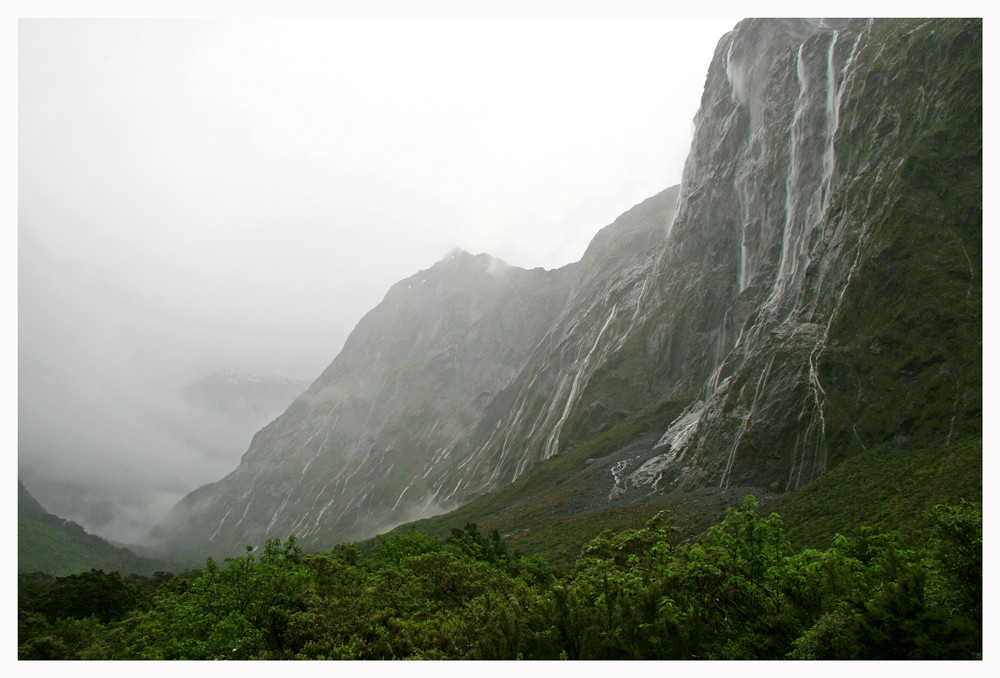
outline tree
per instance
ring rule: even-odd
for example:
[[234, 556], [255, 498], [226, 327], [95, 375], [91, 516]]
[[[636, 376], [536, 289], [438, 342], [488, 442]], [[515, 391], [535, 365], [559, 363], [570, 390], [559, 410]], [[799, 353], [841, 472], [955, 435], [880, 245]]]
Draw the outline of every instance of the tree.
[[452, 547], [472, 559], [503, 566], [508, 562], [508, 555], [505, 543], [501, 537], [498, 530], [494, 529], [486, 536], [481, 535], [476, 524], [471, 522], [463, 528], [453, 528], [448, 543]]

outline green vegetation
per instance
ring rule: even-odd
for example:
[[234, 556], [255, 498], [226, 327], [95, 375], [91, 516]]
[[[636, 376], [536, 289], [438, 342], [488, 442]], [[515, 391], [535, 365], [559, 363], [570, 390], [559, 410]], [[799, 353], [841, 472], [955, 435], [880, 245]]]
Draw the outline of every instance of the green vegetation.
[[932, 508], [937, 504], [982, 500], [982, 439], [975, 438], [947, 447], [906, 450], [883, 446], [849, 458], [809, 485], [794, 493], [777, 498], [767, 504], [767, 510], [778, 512], [785, 519], [789, 538], [795, 547], [827, 548], [838, 532], [850, 536], [863, 526], [870, 526], [883, 531], [893, 531], [908, 545], [913, 545], [933, 530]]
[[980, 505], [965, 502], [933, 509], [934, 533], [911, 548], [892, 535], [860, 528], [852, 538], [838, 536], [828, 550], [792, 550], [778, 514], [762, 515], [749, 495], [741, 508], [731, 508], [723, 521], [695, 540], [681, 544], [672, 519], [658, 513], [640, 529], [603, 533], [584, 547], [573, 569], [560, 573], [537, 557], [530, 559], [510, 553], [497, 531], [483, 535], [474, 523], [455, 529], [445, 542], [414, 529], [379, 538], [371, 555], [365, 556], [356, 545], [342, 544], [327, 552], [303, 555], [293, 539], [268, 541], [257, 558], [251, 549], [221, 569], [210, 560], [200, 573], [126, 578], [98, 571], [58, 579], [21, 575], [19, 591], [19, 659], [587, 659], [800, 658], [973, 659], [981, 657], [982, 534]]
[[55, 575], [67, 575], [92, 569], [115, 570], [128, 574], [133, 573], [148, 574], [172, 568], [172, 564], [139, 556], [124, 548], [116, 547], [98, 536], [89, 534], [79, 525], [48, 513], [27, 490], [19, 481], [18, 488], [18, 572], [42, 572]]
[[838, 162], [861, 168], [834, 200], [833, 213], [865, 230], [859, 234], [859, 265], [830, 328], [830, 346], [839, 348], [824, 353], [818, 369], [829, 399], [827, 426], [829, 448], [845, 455], [877, 442], [890, 442], [899, 447], [947, 443], [982, 433], [982, 20], [875, 20], [872, 38], [858, 57], [857, 89], [842, 113], [843, 141], [838, 143]]
[[434, 534], [410, 525], [362, 545], [340, 544], [325, 553], [303, 554], [293, 538], [282, 544], [275, 539], [220, 568], [210, 560], [202, 571], [124, 576], [98, 569], [63, 577], [35, 573], [19, 575], [19, 657], [23, 659], [529, 658], [978, 658], [981, 652], [982, 580], [982, 443], [978, 438], [946, 447], [910, 450], [883, 447], [849, 458], [803, 490], [772, 500], [759, 512], [751, 499], [729, 510], [717, 525], [694, 521], [680, 498], [536, 522], [516, 539], [502, 539], [498, 516], [537, 517], [557, 505], [543, 500], [563, 487], [578, 488], [578, 469], [669, 413], [667, 407], [622, 424], [589, 444], [550, 460], [551, 470], [505, 500], [484, 498], [481, 505], [498, 513], [486, 520], [462, 522], [459, 511], [435, 520], [451, 527]]

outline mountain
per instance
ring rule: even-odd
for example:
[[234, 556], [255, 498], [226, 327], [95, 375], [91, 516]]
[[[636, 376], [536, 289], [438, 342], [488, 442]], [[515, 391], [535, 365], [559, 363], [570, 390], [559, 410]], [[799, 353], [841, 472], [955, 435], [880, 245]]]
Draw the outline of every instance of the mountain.
[[124, 575], [135, 573], [149, 575], [159, 571], [177, 570], [176, 566], [167, 562], [138, 556], [127, 549], [118, 547], [95, 535], [88, 534], [80, 525], [48, 513], [29, 492], [22, 482], [18, 481], [18, 573], [41, 572], [59, 576], [88, 571], [95, 568], [107, 571], [118, 571]]
[[879, 443], [940, 445], [981, 432], [981, 261], [982, 211], [981, 25], [973, 21], [873, 21], [826, 22], [746, 20], [720, 42], [709, 71], [674, 227], [660, 267], [660, 282], [681, 303], [693, 298], [704, 311], [686, 324], [690, 307], [665, 304], [657, 328], [667, 336], [700, 339], [703, 349], [696, 359], [714, 370], [698, 395], [658, 443], [663, 453], [622, 474], [629, 484], [676, 488], [753, 482], [780, 491], [797, 488], [819, 477], [832, 463]]
[[[286, 412], [256, 434], [236, 471], [188, 495], [150, 535], [151, 544], [193, 557], [236, 552], [245, 544], [294, 533], [312, 549], [371, 535], [403, 522], [456, 507], [557, 462], [588, 476], [587, 493], [574, 499], [582, 512], [682, 496], [727, 497], [749, 487], [777, 495], [806, 486], [842, 460], [887, 444], [902, 449], [942, 448], [982, 434], [982, 25], [976, 20], [745, 20], [720, 40], [709, 70], [682, 183], [636, 206], [598, 234], [580, 262], [552, 271], [518, 269], [485, 255], [454, 252], [434, 266], [394, 285], [380, 304], [362, 319], [333, 363]], [[567, 488], [537, 487], [552, 497]]]
[[[554, 271], [519, 269], [487, 255], [455, 251], [433, 266], [391, 287], [384, 300], [361, 320], [332, 364], [287, 411], [255, 435], [238, 468], [223, 480], [190, 493], [152, 533], [149, 542], [173, 553], [229, 553], [258, 540], [262, 533], [294, 533], [308, 545], [363, 538], [394, 525], [455, 507], [487, 490], [509, 483], [535, 462], [554, 453], [558, 434], [551, 433], [528, 452], [498, 443], [495, 420], [520, 407], [522, 419], [529, 408], [524, 403], [544, 381], [574, 398], [582, 380], [608, 349], [595, 350], [595, 340], [625, 331], [642, 298], [644, 276], [662, 243], [677, 194], [676, 186], [637, 206], [599, 234], [581, 261]], [[622, 298], [624, 322], [602, 329], [594, 314], [610, 297]], [[531, 405], [538, 426], [557, 430], [569, 409], [563, 404], [541, 408]]]
[[223, 370], [193, 382], [183, 389], [183, 394], [186, 399], [207, 409], [240, 421], [258, 423], [258, 428], [282, 413], [294, 399], [308, 387], [308, 383], [286, 377], [256, 372], [241, 368]]

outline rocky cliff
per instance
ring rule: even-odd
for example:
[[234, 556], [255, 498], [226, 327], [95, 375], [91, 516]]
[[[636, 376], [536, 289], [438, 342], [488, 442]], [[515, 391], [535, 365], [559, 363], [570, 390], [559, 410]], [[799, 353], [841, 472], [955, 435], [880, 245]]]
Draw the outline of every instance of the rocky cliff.
[[[626, 482], [673, 490], [702, 485], [757, 484], [776, 490], [792, 490], [818, 477], [839, 458], [877, 444], [941, 444], [981, 432], [981, 263], [982, 205], [981, 24], [974, 21], [744, 21], [720, 42], [709, 72], [674, 226], [659, 267], [659, 284], [679, 303], [693, 297], [704, 310], [691, 325], [668, 302], [656, 330], [664, 337], [693, 338], [716, 351], [695, 356], [715, 368], [698, 395], [658, 444], [663, 452], [637, 466]], [[646, 358], [662, 361], [664, 349], [647, 351]]]
[[287, 411], [257, 435], [234, 473], [189, 495], [151, 536], [162, 546], [195, 554], [230, 552], [268, 537], [294, 533], [312, 547], [360, 537], [458, 504], [508, 483], [533, 465], [606, 429], [614, 423], [666, 400], [687, 404], [660, 436], [615, 455], [606, 502], [708, 487], [757, 486], [783, 492], [810, 482], [843, 457], [881, 443], [934, 445], [981, 433], [981, 22], [958, 20], [745, 21], [721, 39], [711, 64], [682, 185], [641, 203], [596, 236], [582, 261], [555, 271], [525, 271], [485, 256], [460, 252], [396, 285], [360, 323], [335, 361]]

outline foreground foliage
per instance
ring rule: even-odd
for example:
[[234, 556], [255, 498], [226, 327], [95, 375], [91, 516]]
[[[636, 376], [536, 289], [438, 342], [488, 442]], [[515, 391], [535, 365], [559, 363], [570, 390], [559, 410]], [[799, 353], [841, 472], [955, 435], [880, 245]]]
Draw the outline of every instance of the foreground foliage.
[[904, 547], [896, 537], [864, 528], [851, 538], [837, 537], [829, 549], [792, 551], [778, 515], [760, 516], [752, 496], [738, 509], [730, 509], [724, 520], [698, 539], [680, 545], [671, 519], [658, 514], [642, 529], [603, 534], [585, 546], [572, 571], [559, 572], [541, 560], [511, 554], [496, 531], [484, 536], [471, 522], [444, 542], [415, 530], [379, 539], [374, 552], [366, 557], [356, 545], [342, 544], [327, 552], [303, 555], [294, 538], [268, 541], [258, 555], [252, 548], [222, 569], [209, 559], [205, 570], [176, 577], [166, 573], [125, 578], [98, 570], [68, 577], [21, 575], [19, 590], [19, 659], [589, 659], [794, 658], [971, 659], [981, 657], [982, 577], [981, 507], [966, 502], [934, 510], [936, 532], [917, 548]]

